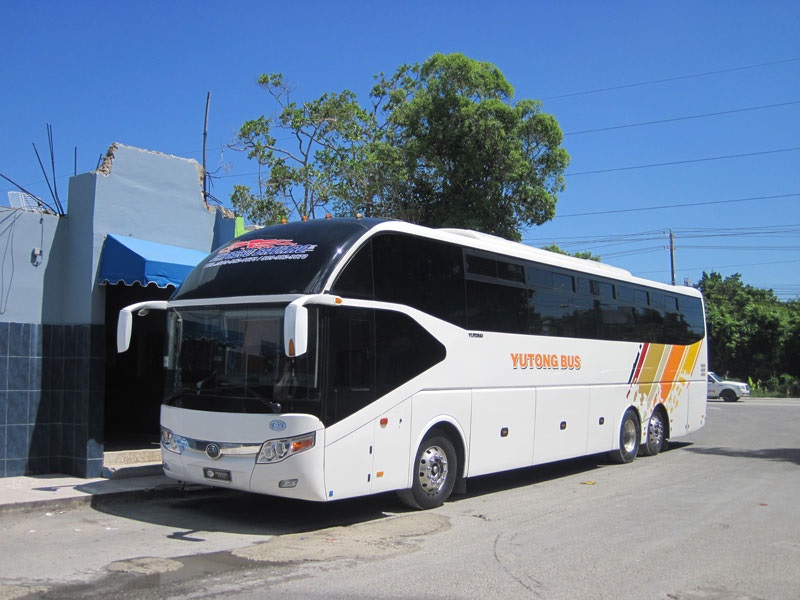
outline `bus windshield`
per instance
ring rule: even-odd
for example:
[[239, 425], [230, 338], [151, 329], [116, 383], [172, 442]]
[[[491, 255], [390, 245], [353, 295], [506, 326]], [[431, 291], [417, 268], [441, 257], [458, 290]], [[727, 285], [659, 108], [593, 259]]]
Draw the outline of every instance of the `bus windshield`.
[[283, 334], [284, 306], [270, 306], [178, 308], [170, 310], [168, 322], [169, 338], [167, 356], [166, 404], [187, 409], [232, 413], [275, 413], [302, 412], [320, 416], [316, 353], [314, 347], [301, 357], [291, 358], [284, 354]]

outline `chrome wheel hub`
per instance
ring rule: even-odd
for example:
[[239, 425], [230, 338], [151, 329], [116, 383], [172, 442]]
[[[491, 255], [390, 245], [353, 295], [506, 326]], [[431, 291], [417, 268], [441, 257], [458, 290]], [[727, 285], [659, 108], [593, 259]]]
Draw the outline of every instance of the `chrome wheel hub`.
[[421, 454], [418, 466], [418, 477], [421, 488], [429, 494], [434, 495], [438, 493], [444, 485], [447, 478], [448, 470], [448, 465], [447, 456], [439, 446], [431, 446]]
[[655, 414], [651, 417], [649, 424], [649, 433], [650, 439], [660, 445], [662, 439], [664, 435], [664, 425], [659, 415]]
[[630, 454], [635, 449], [637, 440], [636, 441], [637, 434], [636, 429], [636, 425], [632, 419], [627, 419], [624, 424], [622, 434], [622, 445], [625, 452]]

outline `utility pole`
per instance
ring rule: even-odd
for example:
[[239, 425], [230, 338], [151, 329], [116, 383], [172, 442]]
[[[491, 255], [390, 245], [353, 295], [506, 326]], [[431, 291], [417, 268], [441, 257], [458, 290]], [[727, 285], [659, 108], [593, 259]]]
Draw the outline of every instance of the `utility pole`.
[[674, 232], [670, 227], [669, 233], [669, 237], [670, 243], [669, 247], [670, 253], [671, 275], [671, 282], [673, 286], [676, 285], [675, 259], [675, 251]]
[[202, 163], [203, 179], [203, 199], [207, 206], [208, 204], [208, 177], [206, 167], [206, 144], [207, 138], [208, 118], [211, 92], [210, 94], [210, 90], [207, 94], [204, 122], [203, 135]]

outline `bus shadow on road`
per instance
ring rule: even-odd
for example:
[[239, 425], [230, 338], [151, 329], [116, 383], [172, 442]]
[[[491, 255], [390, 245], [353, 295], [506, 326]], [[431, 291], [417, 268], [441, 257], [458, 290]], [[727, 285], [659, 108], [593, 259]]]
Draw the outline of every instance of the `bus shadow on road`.
[[393, 493], [328, 503], [320, 503], [280, 498], [244, 492], [195, 486], [183, 489], [177, 483], [137, 494], [119, 497], [94, 496], [91, 505], [97, 511], [123, 518], [164, 526], [178, 530], [169, 537], [186, 541], [203, 541], [203, 532], [218, 532], [259, 536], [269, 536], [299, 533], [381, 519], [389, 516], [385, 511], [400, 506]]
[[456, 499], [463, 497], [474, 497], [528, 486], [583, 473], [588, 473], [610, 465], [602, 455], [595, 455], [582, 457], [507, 471], [468, 479], [466, 485], [467, 493], [463, 496], [455, 496]]
[[722, 447], [693, 447], [686, 450], [699, 454], [726, 456], [734, 458], [763, 459], [776, 462], [785, 462], [800, 465], [800, 449], [792, 448], [750, 449]]
[[[132, 494], [117, 496], [96, 495], [92, 500], [92, 508], [98, 511], [127, 519], [165, 526], [177, 530], [168, 537], [189, 542], [204, 541], [203, 532], [219, 532], [260, 536], [269, 536], [308, 532], [326, 528], [379, 520], [400, 513], [413, 511], [403, 505], [394, 492], [327, 503], [320, 503], [280, 498], [244, 492], [199, 486], [184, 487], [179, 484], [170, 484]], [[474, 497], [531, 485], [580, 473], [586, 473], [607, 465], [601, 455], [577, 458], [468, 479], [466, 495], [455, 495], [450, 499], [457, 502], [459, 498]]]
[[[309, 532], [327, 528], [380, 520], [404, 512], [411, 512], [393, 492], [327, 503], [318, 503], [201, 486], [182, 486], [178, 484], [170, 484], [133, 494], [118, 496], [94, 496], [91, 506], [97, 511], [132, 520], [165, 526], [176, 530], [167, 537], [188, 542], [203, 542], [203, 532], [218, 532], [259, 536], [270, 536]], [[516, 489], [580, 474], [586, 474], [612, 466], [602, 454], [571, 459], [472, 478], [467, 481], [466, 493], [452, 496], [451, 501]], [[792, 459], [800, 463], [799, 451], [780, 450]], [[670, 443], [670, 449], [686, 448], [692, 444]], [[723, 451], [727, 453], [741, 452], [728, 449], [700, 449], [695, 451]], [[758, 456], [766, 451], [752, 452]]]
[[[479, 496], [507, 490], [519, 488], [568, 477], [573, 475], [586, 474], [605, 468], [611, 468], [625, 465], [616, 465], [609, 460], [606, 454], [596, 454], [550, 463], [542, 464], [494, 474], [471, 478], [467, 482], [467, 493], [462, 496], [456, 496], [454, 498]], [[690, 442], [680, 442], [670, 441], [667, 452], [673, 452], [677, 450], [689, 448], [694, 444]], [[636, 460], [651, 460], [645, 457], [640, 457]]]

